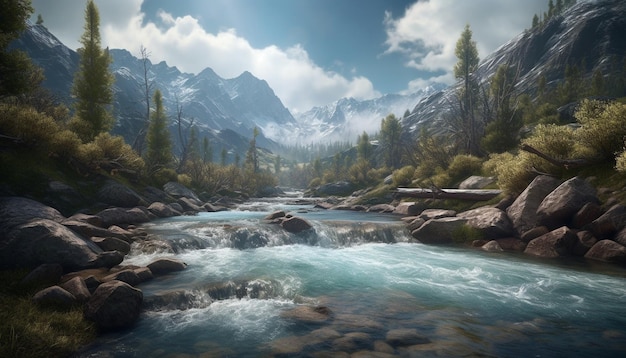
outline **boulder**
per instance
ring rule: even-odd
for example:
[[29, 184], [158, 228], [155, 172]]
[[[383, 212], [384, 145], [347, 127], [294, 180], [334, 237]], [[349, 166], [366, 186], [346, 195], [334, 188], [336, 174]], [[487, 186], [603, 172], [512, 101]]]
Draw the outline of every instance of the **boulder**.
[[521, 240], [526, 243], [530, 242], [532, 240], [550, 232], [550, 231], [547, 227], [543, 226], [540, 226], [533, 228], [521, 234]]
[[281, 211], [276, 211], [271, 213], [264, 217], [264, 220], [268, 220], [271, 221], [280, 218], [284, 218], [286, 215], [285, 211], [279, 210]]
[[481, 246], [482, 250], [489, 252], [500, 252], [504, 251], [497, 241], [496, 240], [492, 240]]
[[186, 197], [182, 197], [176, 201], [182, 206], [184, 212], [199, 212], [204, 211], [203, 206], [202, 208], [202, 203]]
[[606, 262], [623, 264], [626, 263], [626, 247], [614, 241], [610, 240], [600, 240], [586, 253], [584, 257], [588, 259], [602, 261]]
[[544, 198], [537, 210], [537, 215], [538, 223], [552, 229], [569, 224], [572, 220], [575, 214], [587, 203], [599, 203], [596, 193], [596, 189], [592, 185], [586, 181], [577, 177], [575, 177], [566, 181], [560, 185]]
[[98, 265], [99, 254], [103, 252], [97, 245], [81, 237], [63, 225], [49, 219], [38, 219], [16, 227], [12, 231], [0, 237], [0, 266], [6, 268], [34, 267], [46, 263], [58, 263], [66, 270], [70, 270], [94, 267]]
[[51, 307], [56, 308], [65, 309], [69, 308], [77, 303], [76, 299], [71, 293], [64, 289], [58, 286], [51, 286], [36, 293], [32, 299], [35, 304], [45, 307]]
[[162, 202], [167, 203], [175, 201], [175, 199], [162, 190], [151, 186], [149, 186], [144, 188], [142, 194], [148, 203], [158, 202]]
[[287, 231], [293, 233], [299, 233], [303, 231], [311, 229], [312, 225], [307, 221], [301, 218], [297, 217], [293, 217], [285, 219], [281, 222], [281, 226]]
[[280, 315], [284, 318], [301, 322], [310, 323], [325, 323], [331, 319], [332, 311], [328, 308], [324, 306], [297, 306], [296, 308], [289, 310], [285, 311]]
[[139, 316], [143, 299], [143, 294], [141, 290], [134, 288], [126, 283], [119, 281], [111, 281], [102, 284], [97, 288], [87, 303], [84, 308], [84, 315], [86, 319], [94, 322], [100, 331], [108, 331], [126, 328], [131, 326], [135, 323]]
[[57, 209], [63, 212], [71, 212], [85, 202], [85, 198], [73, 187], [63, 182], [54, 180], [48, 183], [43, 201], [53, 206]]
[[367, 209], [367, 212], [375, 212], [386, 213], [390, 213], [394, 212], [396, 208], [392, 205], [386, 204], [376, 204]]
[[447, 244], [452, 243], [458, 234], [458, 233], [467, 223], [468, 219], [456, 217], [443, 217], [445, 218], [431, 219], [425, 222], [422, 226], [411, 233], [414, 238], [425, 244]]
[[342, 181], [338, 182], [325, 184], [319, 187], [315, 190], [315, 194], [321, 196], [346, 196], [351, 194], [355, 190], [355, 186], [351, 183], [347, 181]]
[[527, 244], [519, 239], [510, 237], [511, 238], [505, 238], [497, 239], [495, 240], [504, 251], [513, 251], [522, 252], [526, 249]]
[[139, 208], [133, 208], [129, 209], [121, 208], [111, 208], [101, 211], [96, 214], [102, 221], [104, 226], [107, 227], [114, 225], [132, 224], [136, 224], [143, 223], [150, 221], [149, 217], [144, 211]]
[[625, 228], [621, 230], [617, 233], [613, 239], [615, 241], [619, 243], [624, 246], [626, 246], [626, 228]]
[[425, 220], [419, 217], [415, 217], [414, 219], [410, 221], [407, 225], [407, 229], [411, 232], [418, 229], [419, 228], [426, 222]]
[[161, 258], [154, 261], [147, 265], [153, 275], [162, 275], [167, 274], [172, 272], [184, 270], [187, 266], [187, 264], [179, 260], [171, 258]]
[[181, 213], [172, 209], [171, 206], [161, 202], [153, 202], [149, 207], [148, 205], [148, 210], [156, 216], [162, 218], [170, 217], [180, 215]]
[[470, 176], [458, 185], [458, 189], [482, 189], [495, 182], [495, 179], [492, 177], [474, 176]]
[[95, 236], [102, 237], [115, 237], [120, 239], [124, 236], [112, 232], [108, 229], [101, 227], [95, 226], [86, 222], [71, 219], [67, 219], [62, 222], [63, 225], [69, 228], [73, 231], [79, 234], [84, 237], [91, 237]]
[[63, 274], [63, 267], [59, 264], [55, 263], [53, 264], [42, 264], [38, 266], [30, 272], [20, 281], [20, 285], [28, 287], [31, 286], [54, 285], [59, 283]]
[[139, 277], [136, 272], [132, 269], [124, 269], [126, 270], [119, 271], [106, 276], [101, 280], [104, 282], [108, 282], [116, 280], [124, 282], [132, 286], [135, 286], [141, 282]]
[[487, 239], [506, 237], [514, 235], [515, 231], [511, 222], [506, 213], [499, 209], [491, 207], [482, 207], [463, 212], [456, 215], [459, 217], [468, 219], [467, 225], [481, 231]]
[[570, 254], [578, 239], [575, 232], [565, 226], [563, 226], [539, 237], [530, 241], [524, 251], [525, 254], [529, 254], [535, 256], [547, 258], [553, 258], [571, 255]]
[[[108, 229], [110, 233], [111, 234], [107, 236], [118, 238], [129, 243], [132, 242], [132, 238], [136, 236], [141, 236], [142, 232], [138, 233], [132, 232], [129, 230], [127, 230], [116, 225], [111, 225]], [[143, 234], [147, 235], [147, 233], [143, 232]]]
[[429, 343], [431, 342], [428, 338], [423, 336], [414, 329], [404, 328], [406, 329], [394, 329], [387, 332], [385, 342], [394, 347], [403, 347]]
[[416, 216], [422, 212], [423, 211], [422, 207], [415, 202], [400, 202], [395, 208], [393, 212], [395, 214], [401, 215], [404, 216]]
[[140, 267], [135, 269], [134, 270], [134, 271], [137, 276], [139, 280], [138, 284], [139, 283], [142, 283], [153, 279], [154, 277], [151, 270], [149, 268], [145, 267]]
[[124, 254], [118, 251], [106, 251], [99, 254], [97, 259], [92, 267], [103, 267], [110, 268], [115, 266], [121, 263], [124, 258]]
[[100, 218], [94, 215], [90, 215], [82, 213], [76, 213], [65, 220], [63, 221], [64, 223], [68, 221], [76, 221], [85, 223], [98, 227], [104, 227]]
[[175, 182], [167, 182], [163, 187], [163, 189], [166, 194], [178, 199], [183, 197], [192, 199], [199, 202], [201, 201], [195, 192], [183, 185], [179, 183]]
[[97, 198], [105, 203], [113, 206], [129, 208], [146, 204], [145, 200], [140, 197], [135, 191], [113, 180], [109, 180], [97, 191]]
[[584, 230], [580, 231], [576, 234], [577, 238], [577, 242], [574, 245], [572, 249], [572, 254], [576, 256], [580, 256], [581, 257], [585, 255], [598, 241], [592, 232]]
[[128, 254], [131, 248], [129, 243], [123, 240], [112, 237], [91, 237], [90, 240], [100, 247], [104, 251], [111, 251], [116, 250], [124, 254]]
[[597, 238], [604, 239], [610, 238], [626, 227], [626, 207], [620, 204], [615, 204], [608, 210], [591, 223], [591, 230], [593, 231]]
[[585, 204], [574, 216], [572, 222], [571, 227], [577, 229], [582, 229], [591, 223], [598, 218], [603, 214], [602, 208], [599, 204], [594, 202], [590, 202]]
[[67, 281], [60, 285], [61, 289], [62, 288], [74, 296], [77, 302], [86, 302], [91, 296], [91, 294], [84, 278], [77, 276]]
[[536, 212], [544, 198], [559, 185], [559, 181], [551, 176], [540, 175], [535, 178], [507, 209], [506, 211], [516, 231], [520, 235], [536, 227], [538, 222]]
[[427, 209], [422, 211], [419, 217], [426, 221], [433, 219], [437, 219], [456, 216], [457, 212], [453, 210], [437, 209]]
[[56, 222], [62, 222], [65, 218], [59, 211], [51, 207], [45, 205], [33, 200], [21, 197], [0, 197], [0, 242], [2, 241], [1, 237], [9, 232], [14, 228], [36, 219], [44, 219]]

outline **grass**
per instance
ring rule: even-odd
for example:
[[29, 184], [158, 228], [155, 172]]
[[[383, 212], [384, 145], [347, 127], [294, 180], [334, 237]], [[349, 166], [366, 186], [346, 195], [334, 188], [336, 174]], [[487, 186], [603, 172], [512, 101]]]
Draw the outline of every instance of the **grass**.
[[31, 297], [40, 287], [23, 288], [18, 284], [27, 272], [20, 270], [15, 271], [0, 271], [0, 357], [27, 357], [31, 358], [44, 357], [65, 357], [69, 356], [93, 340], [96, 336], [96, 330], [94, 326], [83, 318], [82, 307], [78, 306], [65, 311], [58, 311], [37, 306], [32, 302]]

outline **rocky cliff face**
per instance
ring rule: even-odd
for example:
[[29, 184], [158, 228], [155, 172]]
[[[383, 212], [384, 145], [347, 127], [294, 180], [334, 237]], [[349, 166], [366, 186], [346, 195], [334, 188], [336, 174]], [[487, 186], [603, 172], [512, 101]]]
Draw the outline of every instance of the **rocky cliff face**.
[[[621, 69], [626, 53], [626, 2], [619, 0], [598, 0], [580, 2], [559, 15], [555, 16], [541, 26], [525, 31], [482, 60], [476, 73], [479, 83], [487, 83], [500, 65], [507, 64], [519, 67], [519, 76], [515, 88], [520, 92], [534, 96], [539, 78], [545, 76], [548, 87], [554, 87], [562, 81], [567, 65], [574, 65], [581, 69], [582, 76], [590, 78], [595, 70], [600, 70], [604, 75], [615, 70], [610, 68], [617, 61]], [[410, 116], [404, 123], [405, 127], [414, 133], [423, 125], [427, 125], [437, 127], [450, 109], [450, 103], [454, 103], [456, 86], [451, 87], [424, 99], [414, 108]]]

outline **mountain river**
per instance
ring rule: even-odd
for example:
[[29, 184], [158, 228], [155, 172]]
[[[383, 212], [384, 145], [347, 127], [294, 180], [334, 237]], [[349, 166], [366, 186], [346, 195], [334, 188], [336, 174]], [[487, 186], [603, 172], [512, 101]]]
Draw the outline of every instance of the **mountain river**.
[[[80, 353], [79, 357], [188, 357], [347, 356], [354, 353], [358, 356], [450, 357], [455, 356], [522, 357], [626, 357], [626, 269], [572, 261], [561, 262], [537, 260], [522, 255], [489, 253], [465, 248], [429, 246], [413, 242], [399, 217], [391, 215], [316, 209], [310, 205], [268, 200], [246, 203], [235, 210], [162, 219], [144, 225], [144, 230], [169, 242], [177, 254], [131, 252], [123, 264], [144, 265], [159, 257], [172, 256], [188, 263], [187, 270], [157, 278], [141, 285], [146, 307], [136, 326], [129, 330], [103, 336]], [[289, 234], [278, 225], [265, 222], [263, 218], [275, 210], [284, 210], [310, 222], [314, 228], [307, 233]], [[313, 312], [312, 317], [297, 317], [294, 312]]]

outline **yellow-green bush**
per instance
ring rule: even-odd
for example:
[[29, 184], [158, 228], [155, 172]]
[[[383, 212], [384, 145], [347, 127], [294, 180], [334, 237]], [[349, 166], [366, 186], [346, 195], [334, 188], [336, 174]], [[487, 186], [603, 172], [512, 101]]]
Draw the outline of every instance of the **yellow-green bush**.
[[607, 103], [598, 101], [588, 100], [584, 100], [579, 107], [575, 115], [576, 119], [583, 126], [576, 131], [576, 136], [580, 144], [591, 149], [595, 153], [595, 157], [601, 158], [605, 160], [614, 160], [616, 154], [623, 150], [624, 140], [626, 137], [626, 105], [618, 102]]
[[26, 107], [13, 104], [0, 104], [0, 134], [16, 138], [28, 146], [42, 149], [43, 150], [50, 150], [49, 146], [55, 134], [60, 131], [60, 127], [51, 117], [41, 113], [30, 107]]
[[482, 159], [472, 155], [464, 154], [456, 155], [452, 160], [448, 168], [447, 173], [453, 183], [449, 183], [452, 185], [456, 182], [459, 182], [467, 178], [472, 175], [477, 175], [481, 173], [482, 167]]
[[192, 180], [190, 176], [186, 174], [178, 174], [177, 177], [177, 182], [187, 187], [191, 187], [192, 183]]
[[517, 194], [521, 193], [535, 176], [531, 171], [530, 160], [528, 153], [523, 152], [516, 156], [507, 152], [498, 154], [491, 154], [488, 160], [484, 163], [483, 168], [484, 172], [492, 176], [496, 177], [499, 188], [508, 193], [513, 194]]
[[392, 174], [393, 185], [396, 187], [407, 186], [411, 184], [413, 177], [415, 173], [415, 167], [408, 165], [410, 166], [405, 166], [399, 169], [395, 170]]
[[[616, 165], [615, 167], [618, 172], [622, 173], [626, 173], [626, 149], [620, 153], [616, 158]], [[625, 145], [626, 147], [626, 142]]]

